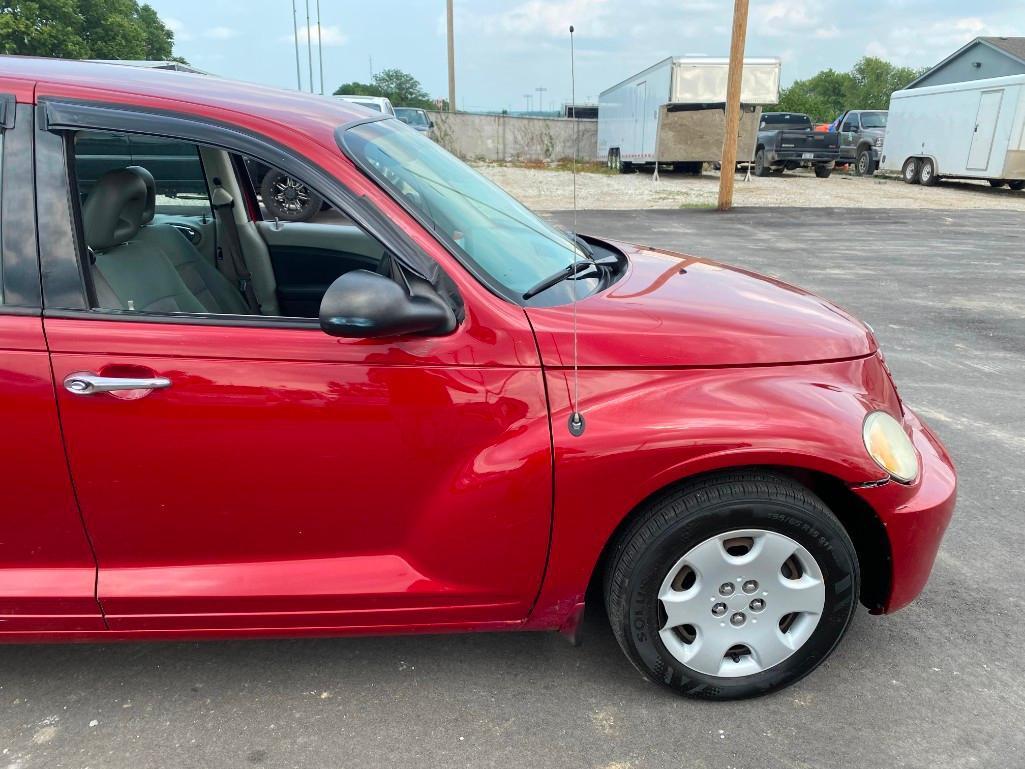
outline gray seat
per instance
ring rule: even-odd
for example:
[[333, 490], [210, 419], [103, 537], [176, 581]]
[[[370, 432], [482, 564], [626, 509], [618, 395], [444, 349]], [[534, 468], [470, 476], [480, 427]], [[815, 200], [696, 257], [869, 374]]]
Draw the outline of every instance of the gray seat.
[[86, 242], [95, 257], [91, 270], [100, 308], [158, 312], [205, 313], [206, 309], [187, 287], [172, 263], [161, 251], [135, 240], [141, 226], [148, 198], [147, 186], [138, 174], [123, 168], [105, 174], [98, 180], [82, 206], [83, 224]]
[[143, 210], [142, 225], [135, 238], [137, 242], [158, 250], [170, 261], [189, 290], [199, 301], [208, 313], [225, 314], [250, 314], [249, 309], [243, 296], [234, 286], [202, 253], [198, 251], [182, 232], [171, 224], [154, 224], [156, 188], [154, 179], [148, 170], [140, 166], [131, 166], [126, 169], [142, 179], [147, 189], [147, 199]]

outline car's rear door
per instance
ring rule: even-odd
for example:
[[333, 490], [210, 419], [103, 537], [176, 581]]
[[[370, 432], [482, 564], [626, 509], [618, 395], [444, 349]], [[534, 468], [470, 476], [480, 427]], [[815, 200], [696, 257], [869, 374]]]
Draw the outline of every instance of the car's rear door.
[[[83, 263], [65, 202], [77, 196], [58, 193], [68, 181], [60, 135], [43, 131], [40, 187], [53, 194], [52, 226], [42, 247], [48, 305], [45, 319], [68, 456], [80, 502], [99, 560], [98, 594], [111, 628], [123, 630], [240, 630], [269, 632], [292, 628], [403, 628], [515, 623], [526, 616], [539, 588], [547, 552], [551, 510], [551, 446], [544, 386], [532, 336], [523, 313], [513, 314], [510, 328], [480, 327], [482, 312], [467, 308], [467, 319], [452, 336], [365, 340], [330, 338], [314, 322], [278, 317], [217, 316], [103, 310], [81, 281], [92, 269]], [[166, 380], [166, 385], [123, 393], [78, 394], [69, 376], [79, 374]]]
[[97, 631], [105, 628], [95, 596], [96, 566], [76, 504], [61, 441], [61, 432], [42, 323], [32, 166], [33, 108], [29, 103], [16, 104], [15, 97], [31, 100], [31, 87], [9, 83], [0, 78], [0, 242], [2, 246], [2, 271], [0, 275], [0, 408], [4, 433], [0, 445], [0, 578], [0, 637], [13, 638], [56, 631]]

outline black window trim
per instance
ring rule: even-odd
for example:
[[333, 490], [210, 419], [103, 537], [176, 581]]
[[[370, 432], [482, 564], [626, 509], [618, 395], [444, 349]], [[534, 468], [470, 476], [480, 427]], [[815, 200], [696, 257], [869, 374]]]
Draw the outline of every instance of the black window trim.
[[3, 197], [0, 206], [0, 314], [17, 315], [39, 315], [41, 311], [41, 283], [37, 235], [36, 193], [33, 182], [34, 176], [33, 120], [34, 106], [30, 104], [17, 104], [13, 96], [0, 94], [0, 103], [3, 111], [0, 120], [4, 136], [2, 144], [3, 158], [1, 163]]
[[[39, 100], [36, 130], [37, 178], [46, 181], [43, 192], [59, 207], [52, 219], [67, 230], [65, 222], [74, 221], [75, 237], [40, 232], [39, 247], [43, 271], [43, 316], [54, 318], [81, 318], [138, 322], [271, 328], [319, 329], [319, 319], [202, 313], [145, 313], [91, 308], [86, 291], [89, 270], [83, 270], [84, 258], [79, 251], [84, 240], [76, 204], [71, 197], [73, 167], [67, 133], [82, 130], [114, 131], [187, 141], [246, 156], [308, 181], [328, 203], [342, 211], [386, 248], [408, 270], [436, 285], [444, 272], [410, 237], [367, 201], [355, 195], [317, 165], [267, 137], [216, 120], [185, 113], [92, 101], [45, 98]], [[58, 167], [64, 184], [56, 184]]]

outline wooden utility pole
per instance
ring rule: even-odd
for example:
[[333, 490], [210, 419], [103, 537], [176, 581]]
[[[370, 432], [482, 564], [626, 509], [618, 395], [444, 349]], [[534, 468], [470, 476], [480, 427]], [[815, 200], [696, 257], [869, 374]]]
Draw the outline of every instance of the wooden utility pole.
[[448, 70], [449, 112], [456, 112], [455, 68], [454, 47], [453, 0], [447, 0], [447, 35], [448, 57]]
[[722, 154], [720, 186], [718, 205], [720, 211], [730, 210], [733, 204], [733, 194], [741, 113], [741, 91], [744, 53], [749, 5], [749, 0], [735, 0], [728, 78], [725, 118], [726, 127]]

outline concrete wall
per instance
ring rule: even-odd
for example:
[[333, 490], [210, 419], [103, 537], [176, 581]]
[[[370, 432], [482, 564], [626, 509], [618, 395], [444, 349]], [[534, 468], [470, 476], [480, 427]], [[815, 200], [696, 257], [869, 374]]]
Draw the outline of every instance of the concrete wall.
[[[1025, 66], [1011, 57], [985, 44], [976, 43], [948, 62], [934, 69], [916, 83], [914, 87], [924, 87], [977, 80], [1003, 76], [1025, 74]], [[974, 62], [981, 63], [980, 67], [973, 67]]]
[[435, 125], [435, 139], [448, 150], [462, 159], [498, 161], [554, 161], [571, 159], [574, 155], [574, 139], [578, 140], [577, 157], [582, 161], [593, 161], [597, 150], [597, 121], [558, 118], [518, 117], [503, 115], [483, 115], [466, 113], [428, 112]]

